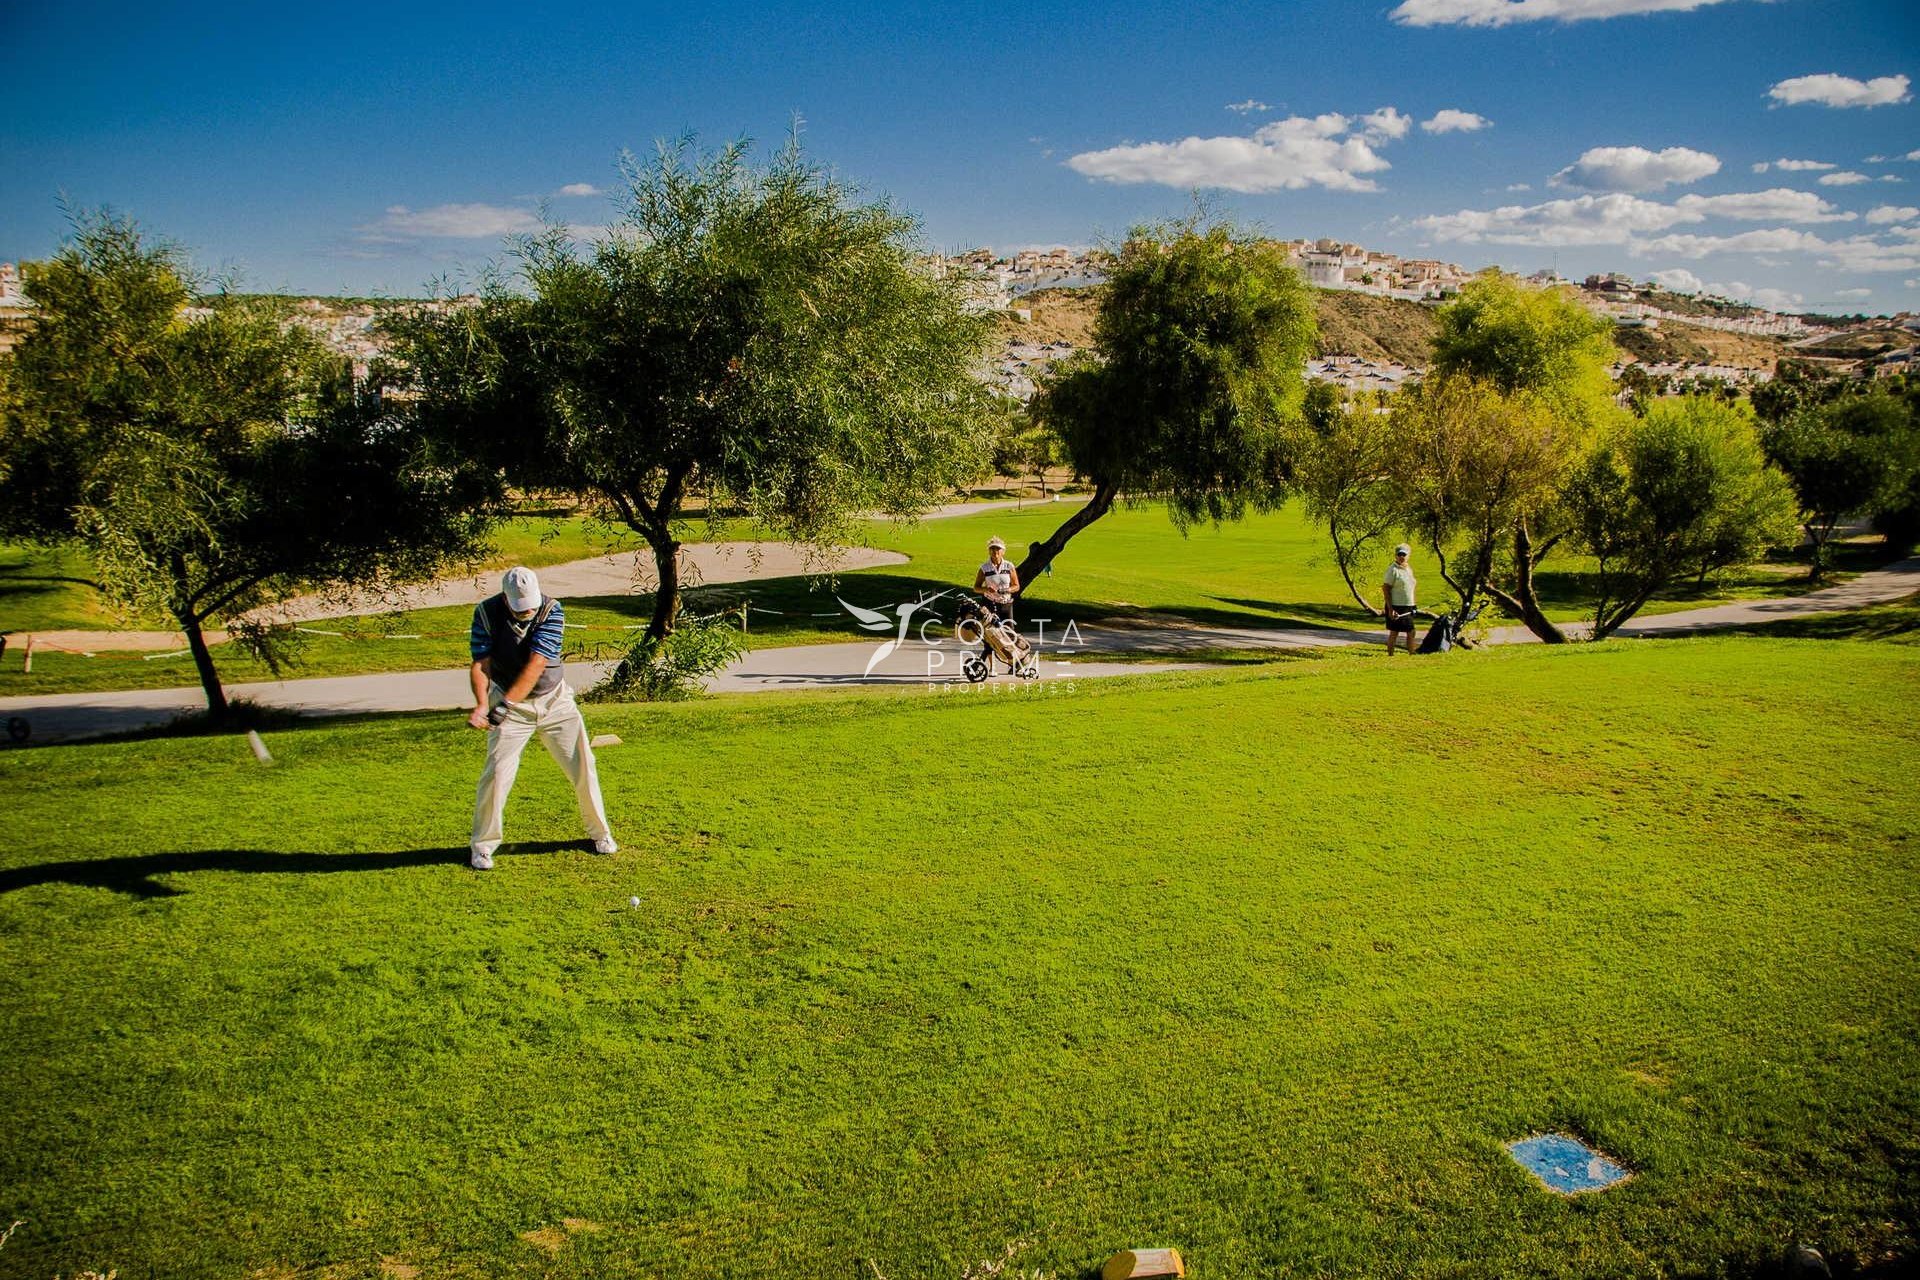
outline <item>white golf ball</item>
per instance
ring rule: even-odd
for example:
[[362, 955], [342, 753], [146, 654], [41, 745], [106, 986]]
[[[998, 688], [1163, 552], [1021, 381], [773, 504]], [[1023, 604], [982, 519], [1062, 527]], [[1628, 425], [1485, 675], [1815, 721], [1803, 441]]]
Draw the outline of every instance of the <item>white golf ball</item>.
[[642, 900], [637, 896], [632, 896], [629, 900], [630, 906], [638, 908]]

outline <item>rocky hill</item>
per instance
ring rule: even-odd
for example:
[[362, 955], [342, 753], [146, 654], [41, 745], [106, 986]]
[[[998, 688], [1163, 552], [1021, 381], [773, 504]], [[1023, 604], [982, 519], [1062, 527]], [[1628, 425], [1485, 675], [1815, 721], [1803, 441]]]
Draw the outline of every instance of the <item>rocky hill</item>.
[[[1317, 355], [1352, 355], [1416, 366], [1424, 365], [1437, 324], [1432, 306], [1351, 292], [1315, 290], [1321, 341]], [[1036, 344], [1064, 341], [1076, 347], [1089, 346], [1102, 287], [1044, 290], [1021, 297], [1015, 306], [1030, 310], [1030, 318], [1022, 321], [1012, 310], [998, 315], [998, 333], [1008, 342]]]

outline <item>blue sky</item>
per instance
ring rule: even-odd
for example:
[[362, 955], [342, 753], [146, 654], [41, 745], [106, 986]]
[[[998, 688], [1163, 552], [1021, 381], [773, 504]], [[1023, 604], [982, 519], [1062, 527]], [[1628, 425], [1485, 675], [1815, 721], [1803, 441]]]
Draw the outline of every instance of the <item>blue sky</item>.
[[472, 272], [538, 210], [583, 226], [609, 219], [607, 196], [560, 193], [614, 185], [617, 154], [690, 130], [713, 144], [742, 135], [777, 143], [797, 113], [811, 154], [852, 181], [915, 212], [934, 247], [1088, 244], [1139, 221], [1182, 212], [1200, 187], [1224, 210], [1280, 236], [1336, 236], [1408, 255], [1576, 274], [1608, 268], [1815, 310], [1920, 310], [1920, 7], [1904, 0], [1429, 0], [1163, 5], [844, 4], [816, 9], [721, 4], [574, 6], [555, 16], [519, 6], [141, 6], [13, 0], [0, 8], [0, 260], [47, 255], [65, 230], [59, 200], [119, 208], [256, 288], [409, 295], [440, 274]]

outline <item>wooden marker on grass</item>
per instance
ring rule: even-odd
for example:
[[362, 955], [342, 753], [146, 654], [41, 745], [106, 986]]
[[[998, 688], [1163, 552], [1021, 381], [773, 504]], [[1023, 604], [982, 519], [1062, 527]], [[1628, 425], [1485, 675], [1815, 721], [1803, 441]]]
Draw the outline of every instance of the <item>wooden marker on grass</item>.
[[1185, 1277], [1186, 1273], [1181, 1255], [1176, 1248], [1123, 1251], [1112, 1256], [1104, 1265], [1101, 1271], [1102, 1280], [1156, 1280], [1167, 1277]]

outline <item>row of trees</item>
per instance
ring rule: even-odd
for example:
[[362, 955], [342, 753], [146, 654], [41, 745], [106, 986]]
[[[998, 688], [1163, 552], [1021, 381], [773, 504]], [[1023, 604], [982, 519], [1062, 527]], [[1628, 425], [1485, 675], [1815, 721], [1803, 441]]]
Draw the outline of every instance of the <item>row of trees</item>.
[[1353, 583], [1354, 568], [1389, 538], [1411, 536], [1424, 547], [1463, 607], [1485, 596], [1551, 644], [1567, 638], [1542, 607], [1535, 581], [1540, 565], [1557, 550], [1576, 548], [1596, 560], [1592, 638], [1608, 636], [1661, 591], [1686, 580], [1697, 580], [1796, 539], [1794, 500], [1788, 481], [1766, 458], [1758, 425], [1746, 407], [1703, 395], [1649, 401], [1639, 416], [1618, 407], [1608, 370], [1614, 356], [1605, 321], [1559, 295], [1490, 276], [1471, 282], [1459, 300], [1442, 309], [1430, 373], [1422, 383], [1386, 401], [1347, 401], [1328, 387], [1311, 406], [1297, 478], [1309, 509], [1328, 526], [1337, 562], [1361, 606], [1373, 607]]
[[643, 163], [626, 158], [624, 206], [605, 237], [584, 251], [560, 228], [510, 243], [515, 275], [489, 274], [477, 295], [393, 308], [383, 319], [389, 351], [363, 382], [275, 311], [206, 288], [181, 252], [109, 214], [82, 216], [59, 254], [22, 272], [37, 323], [0, 370], [0, 535], [84, 542], [95, 554], [106, 594], [133, 614], [161, 608], [187, 633], [214, 720], [228, 709], [203, 630], [221, 620], [271, 663], [288, 633], [262, 623], [262, 609], [297, 592], [392, 587], [475, 559], [513, 490], [561, 489], [594, 496], [651, 547], [660, 583], [647, 642], [658, 645], [672, 629], [680, 599], [674, 522], [694, 495], [797, 540], [829, 544], [863, 511], [909, 516], [984, 468], [993, 413], [974, 371], [983, 358], [988, 322], [965, 311], [957, 285], [916, 268], [912, 220], [884, 203], [863, 202], [790, 144], [764, 169], [749, 164], [744, 143], [707, 155], [686, 139]]
[[398, 585], [473, 559], [516, 488], [589, 494], [651, 547], [659, 583], [646, 643], [664, 642], [680, 604], [675, 523], [694, 496], [798, 541], [831, 544], [865, 511], [911, 516], [997, 459], [1041, 470], [1056, 457], [1092, 485], [1091, 498], [1023, 557], [1021, 580], [1034, 583], [1074, 536], [1126, 501], [1163, 500], [1175, 527], [1231, 520], [1300, 495], [1327, 530], [1347, 583], [1388, 537], [1415, 536], [1463, 604], [1489, 597], [1549, 642], [1566, 638], [1541, 607], [1534, 575], [1556, 548], [1580, 548], [1599, 565], [1593, 635], [1605, 637], [1659, 592], [1794, 539], [1796, 512], [1816, 542], [1816, 574], [1833, 528], [1851, 513], [1920, 511], [1914, 399], [1784, 384], [1770, 392], [1763, 424], [1745, 405], [1703, 396], [1616, 404], [1606, 324], [1560, 296], [1486, 276], [1443, 310], [1428, 378], [1393, 398], [1347, 397], [1302, 375], [1317, 340], [1312, 294], [1272, 242], [1200, 219], [1139, 228], [1118, 253], [1089, 352], [1054, 369], [1026, 415], [1012, 413], [977, 381], [990, 327], [966, 309], [957, 284], [915, 266], [913, 221], [884, 203], [864, 202], [789, 145], [762, 169], [738, 146], [703, 154], [686, 139], [643, 163], [627, 158], [621, 216], [589, 247], [559, 229], [510, 242], [515, 274], [487, 276], [477, 295], [393, 308], [383, 320], [389, 351], [364, 383], [271, 308], [206, 289], [180, 251], [109, 215], [85, 217], [57, 256], [23, 272], [38, 322], [0, 372], [0, 533], [87, 543], [110, 596], [133, 610], [161, 608], [186, 632], [215, 718], [226, 706], [203, 629], [222, 620], [271, 663], [282, 633], [260, 622], [263, 608], [298, 591]]

